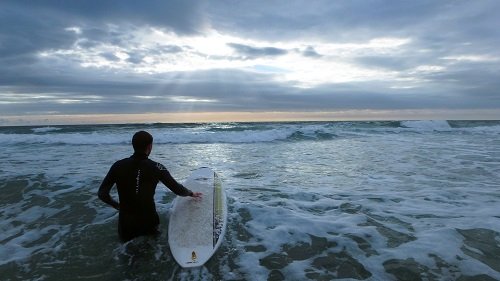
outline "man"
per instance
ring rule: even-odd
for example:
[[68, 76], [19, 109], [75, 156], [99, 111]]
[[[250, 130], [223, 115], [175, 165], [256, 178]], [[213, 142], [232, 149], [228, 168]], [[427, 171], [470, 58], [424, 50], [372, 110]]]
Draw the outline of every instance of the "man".
[[[162, 164], [153, 161], [148, 158], [152, 150], [153, 138], [148, 132], [142, 131], [135, 133], [132, 139], [132, 144], [134, 149], [134, 153], [131, 157], [120, 160], [114, 163], [100, 186], [98, 193], [98, 197], [103, 201], [119, 211], [119, 217], [118, 230], [121, 241], [125, 242], [142, 235], [153, 235], [158, 233], [159, 217], [156, 210], [154, 199], [155, 190], [159, 180], [176, 194], [180, 196], [189, 196], [199, 198], [202, 194], [198, 192], [194, 193], [176, 181]], [[119, 203], [110, 197], [110, 190], [116, 182], [119, 199]]]

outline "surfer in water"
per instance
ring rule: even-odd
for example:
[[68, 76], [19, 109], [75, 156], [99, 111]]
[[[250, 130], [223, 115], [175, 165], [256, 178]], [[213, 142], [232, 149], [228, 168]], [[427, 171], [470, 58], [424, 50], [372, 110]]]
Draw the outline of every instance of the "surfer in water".
[[[161, 164], [151, 160], [148, 157], [152, 151], [153, 139], [152, 135], [144, 131], [140, 131], [135, 133], [132, 139], [132, 144], [134, 149], [134, 153], [131, 157], [120, 160], [114, 163], [107, 174], [98, 190], [98, 197], [103, 201], [119, 211], [118, 232], [121, 240], [125, 242], [142, 235], [151, 235], [158, 234], [159, 217], [155, 207], [154, 196], [156, 187], [159, 181], [160, 181], [172, 191], [179, 196], [189, 196], [197, 198], [201, 197], [203, 193], [193, 192], [185, 187], [174, 179], [166, 168]], [[110, 189], [116, 184], [119, 198], [119, 202], [115, 201], [110, 195]]]

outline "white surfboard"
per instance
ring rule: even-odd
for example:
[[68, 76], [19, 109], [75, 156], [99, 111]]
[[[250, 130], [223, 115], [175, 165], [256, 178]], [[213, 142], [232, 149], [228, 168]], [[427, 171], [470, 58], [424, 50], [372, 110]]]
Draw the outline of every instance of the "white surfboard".
[[183, 197], [177, 196], [174, 200], [171, 212], [168, 230], [168, 240], [173, 257], [184, 268], [201, 266], [207, 262], [216, 251], [222, 242], [226, 230], [227, 220], [227, 206], [226, 195], [220, 179], [216, 173], [209, 168], [204, 167], [194, 171], [186, 180], [184, 185], [194, 192], [199, 192], [203, 193], [202, 198]]

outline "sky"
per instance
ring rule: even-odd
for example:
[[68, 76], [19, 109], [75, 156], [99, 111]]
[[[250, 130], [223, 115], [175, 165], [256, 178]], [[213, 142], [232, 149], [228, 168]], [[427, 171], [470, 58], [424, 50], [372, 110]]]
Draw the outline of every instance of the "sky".
[[217, 115], [225, 120], [280, 119], [492, 119], [500, 119], [500, 0], [457, 1], [433, 0], [406, 1], [356, 0], [342, 1], [332, 0], [240, 1], [234, 0], [200, 1], [191, 0], [155, 1], [117, 0], [49, 1], [1, 0], [0, 8], [0, 125], [27, 123], [74, 122], [107, 120], [148, 121], [160, 122], [217, 120]]

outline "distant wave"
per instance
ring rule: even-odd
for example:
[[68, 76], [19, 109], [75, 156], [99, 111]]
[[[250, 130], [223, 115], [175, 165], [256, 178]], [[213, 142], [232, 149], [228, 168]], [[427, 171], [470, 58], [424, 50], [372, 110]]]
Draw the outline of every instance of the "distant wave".
[[[280, 141], [319, 140], [326, 139], [330, 139], [336, 136], [330, 129], [307, 126], [288, 126], [282, 127], [273, 125], [265, 128], [241, 129], [229, 128], [225, 129], [201, 128], [188, 128], [152, 129], [148, 130], [154, 137], [155, 144], [182, 143], [250, 143]], [[0, 134], [0, 143], [15, 144], [56, 144], [79, 145], [120, 144], [125, 144], [130, 143], [131, 137], [134, 131], [128, 129], [121, 131], [116, 129], [111, 131], [105, 131], [78, 133], [22, 134]]]
[[283, 141], [317, 141], [343, 138], [369, 136], [375, 134], [410, 133], [445, 133], [454, 132], [492, 134], [496, 135], [500, 134], [500, 121], [455, 121], [431, 120], [429, 121], [381, 121], [359, 122], [312, 122], [256, 123], [199, 124], [182, 124], [174, 125], [170, 124], [136, 125], [110, 125], [102, 126], [98, 125], [53, 127], [43, 127], [11, 129], [0, 128], [0, 144], [55, 144], [78, 145], [92, 145], [129, 144], [133, 133], [138, 130], [148, 130], [153, 134], [155, 143], [159, 144], [178, 143], [249, 143]]
[[48, 132], [57, 131], [61, 130], [63, 128], [53, 127], [48, 126], [46, 127], [32, 128], [31, 130], [35, 133], [44, 133]]
[[452, 128], [448, 122], [449, 121], [443, 120], [426, 120], [424, 121], [401, 121], [401, 126], [405, 128], [409, 128], [416, 129], [423, 131], [448, 131], [452, 129]]

